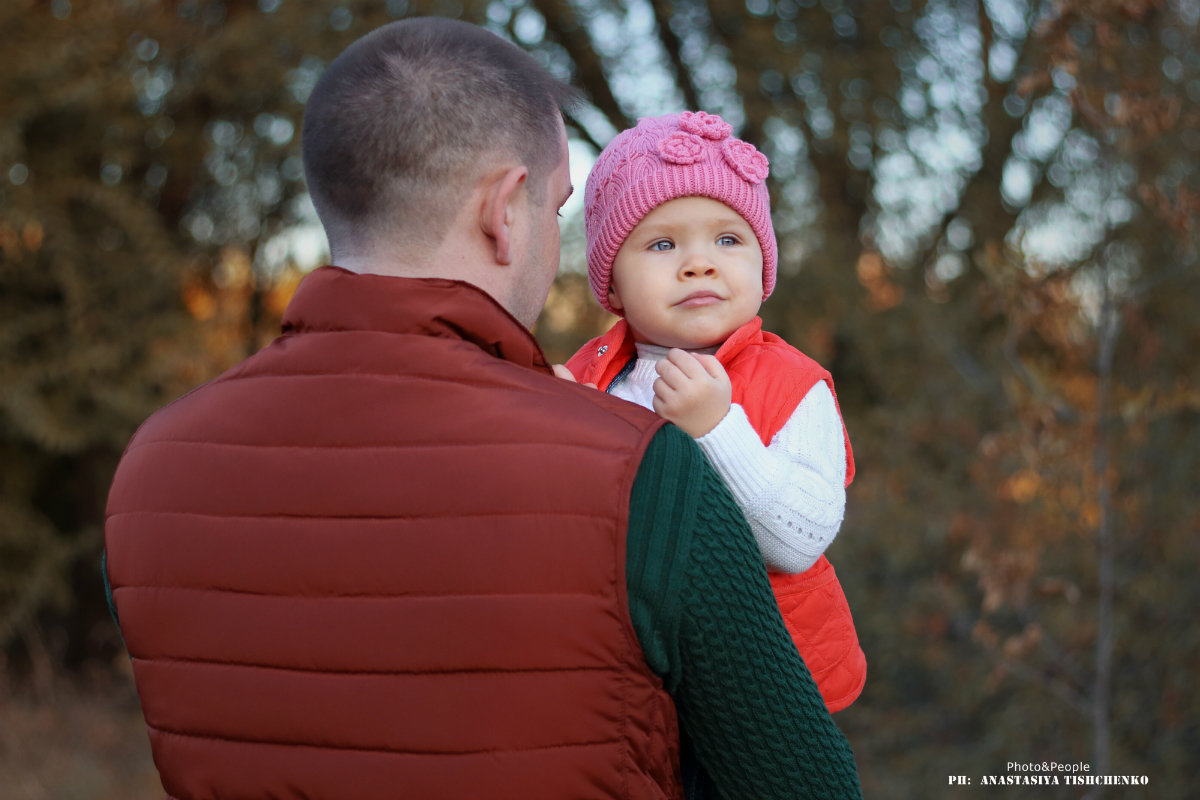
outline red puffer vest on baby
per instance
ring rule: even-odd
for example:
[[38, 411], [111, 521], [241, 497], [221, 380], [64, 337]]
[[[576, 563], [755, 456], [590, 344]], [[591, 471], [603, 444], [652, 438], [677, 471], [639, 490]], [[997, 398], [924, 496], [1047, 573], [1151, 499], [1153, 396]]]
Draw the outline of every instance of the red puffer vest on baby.
[[[862, 693], [867, 667], [844, 592], [829, 561], [823, 554], [811, 568], [799, 574], [768, 573], [786, 625], [832, 713], [848, 706]], [[740, 405], [765, 446], [782, 427], [810, 389], [819, 381], [824, 381], [833, 393], [832, 377], [826, 370], [779, 337], [762, 329], [762, 319], [757, 317], [733, 333], [715, 354], [732, 379], [732, 402]], [[636, 357], [636, 348], [625, 319], [621, 319], [607, 333], [588, 342], [566, 364], [580, 383], [594, 383], [604, 391], [631, 359]], [[843, 424], [847, 461], [846, 486], [850, 484], [855, 473], [851, 446]]]
[[154, 415], [133, 438], [119, 466], [109, 499], [106, 539], [109, 578], [163, 785], [174, 798], [306, 798], [310, 800], [421, 798], [636, 798], [681, 799], [675, 706], [644, 660], [628, 613], [624, 552], [631, 486], [645, 447], [662, 422], [642, 409], [595, 401], [595, 395], [553, 377], [533, 337], [486, 294], [462, 282], [382, 277], [324, 267], [306, 277], [286, 313], [284, 335], [260, 353]]

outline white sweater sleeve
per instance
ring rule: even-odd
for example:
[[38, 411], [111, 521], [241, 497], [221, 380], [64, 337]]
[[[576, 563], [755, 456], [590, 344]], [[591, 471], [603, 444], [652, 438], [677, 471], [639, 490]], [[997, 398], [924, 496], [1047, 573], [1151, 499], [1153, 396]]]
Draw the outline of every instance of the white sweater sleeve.
[[787, 573], [799, 573], [811, 567], [834, 539], [843, 520], [845, 505], [846, 452], [842, 423], [829, 387], [823, 382], [816, 383], [766, 448], [739, 405], [734, 404], [723, 420], [711, 431], [697, 441], [735, 496], [749, 522], [768, 568]]

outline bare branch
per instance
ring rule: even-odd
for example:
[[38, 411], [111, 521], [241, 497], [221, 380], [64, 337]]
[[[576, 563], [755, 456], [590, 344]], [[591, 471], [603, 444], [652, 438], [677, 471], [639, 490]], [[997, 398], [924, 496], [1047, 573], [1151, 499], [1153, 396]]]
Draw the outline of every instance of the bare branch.
[[603, 64], [592, 43], [585, 25], [577, 16], [569, 3], [550, 0], [531, 0], [531, 5], [544, 17], [549, 37], [565, 49], [576, 67], [575, 83], [586, 92], [593, 104], [608, 120], [615, 130], [623, 130], [632, 124], [612, 92], [603, 68]]
[[[1023, 127], [1027, 114], [1016, 118], [1004, 109], [1003, 98], [1017, 87], [1017, 72], [1007, 81], [999, 84], [992, 79], [986, 61], [986, 53], [995, 37], [995, 26], [980, 3], [979, 22], [985, 46], [984, 83], [987, 99], [982, 111], [982, 121], [988, 133], [987, 144], [982, 148], [980, 168], [969, 177], [960, 194], [960, 202], [943, 215], [925, 249], [914, 262], [927, 268], [933, 261], [952, 221], [959, 216], [969, 220], [981, 245], [989, 239], [999, 240], [1014, 225], [1020, 210], [1008, 211], [995, 204], [994, 187], [999, 187], [1004, 166], [1013, 153], [1013, 140]], [[1035, 23], [1042, 11], [1039, 4], [1029, 11], [1025, 25], [1027, 32], [1018, 49], [1015, 63], [1020, 64], [1033, 45]], [[1026, 109], [1030, 108], [1045, 92], [1044, 88], [1026, 98]], [[1043, 188], [1046, 178], [1044, 169], [1036, 192]]]
[[575, 136], [591, 145], [597, 153], [603, 150], [603, 145], [598, 142], [587, 127], [577, 120], [574, 115], [567, 113], [566, 118], [568, 129], [575, 134]]
[[671, 21], [674, 4], [665, 0], [652, 0], [652, 4], [661, 42], [676, 74], [676, 82], [683, 94], [685, 104], [689, 109], [696, 110], [702, 108], [698, 89], [692, 79], [691, 72], [682, 59], [682, 42], [672, 27]]

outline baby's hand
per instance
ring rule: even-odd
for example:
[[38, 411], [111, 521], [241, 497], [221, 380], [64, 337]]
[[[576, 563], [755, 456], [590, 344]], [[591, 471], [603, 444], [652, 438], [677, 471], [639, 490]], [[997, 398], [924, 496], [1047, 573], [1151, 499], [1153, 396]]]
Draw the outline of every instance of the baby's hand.
[[654, 384], [654, 409], [659, 415], [678, 426], [694, 438], [699, 438], [710, 432], [726, 415], [731, 405], [731, 385], [728, 375], [717, 359], [711, 355], [694, 355], [680, 349], [671, 349], [666, 359], [657, 363], [658, 378]]

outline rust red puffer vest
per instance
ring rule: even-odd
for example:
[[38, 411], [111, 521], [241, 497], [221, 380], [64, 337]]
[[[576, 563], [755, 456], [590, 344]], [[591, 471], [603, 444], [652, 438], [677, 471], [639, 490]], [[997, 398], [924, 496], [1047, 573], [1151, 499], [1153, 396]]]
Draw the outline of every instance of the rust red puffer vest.
[[[822, 554], [811, 568], [797, 575], [769, 571], [769, 578], [787, 628], [819, 688], [830, 712], [842, 711], [856, 700], [865, 686], [867, 664], [857, 636], [847, 599], [830, 561]], [[823, 380], [835, 392], [829, 372], [776, 335], [762, 330], [762, 319], [757, 317], [732, 333], [715, 354], [730, 376], [733, 402], [742, 406], [764, 445], [768, 445], [813, 386]], [[566, 364], [580, 383], [593, 383], [605, 391], [623, 368], [637, 354], [634, 340], [626, 320], [620, 319], [608, 332], [586, 343]], [[848, 487], [854, 476], [853, 452], [843, 423], [847, 469], [845, 482]]]
[[553, 378], [533, 338], [485, 294], [467, 284], [358, 275], [324, 267], [305, 278], [287, 312], [283, 336], [259, 354], [152, 416], [132, 439], [110, 490], [106, 536], [109, 577], [163, 785], [175, 799], [304, 798], [308, 800], [680, 798], [674, 705], [645, 664], [626, 606], [624, 550], [629, 494], [639, 460], [658, 423], [650, 413], [614, 402], [598, 404], [593, 392]]

